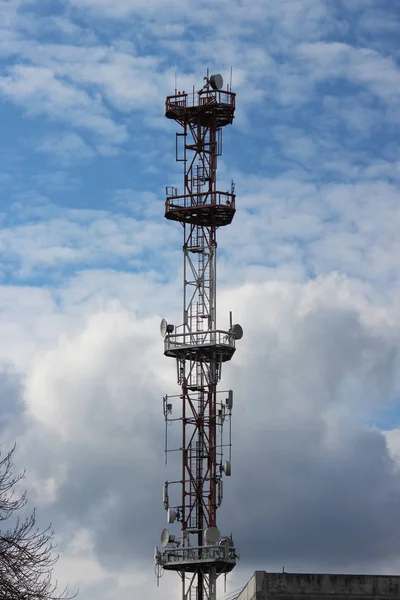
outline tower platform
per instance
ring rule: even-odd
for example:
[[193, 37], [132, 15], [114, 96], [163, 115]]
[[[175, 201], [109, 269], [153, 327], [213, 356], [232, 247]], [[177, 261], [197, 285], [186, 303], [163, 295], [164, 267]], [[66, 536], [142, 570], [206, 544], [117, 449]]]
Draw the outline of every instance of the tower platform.
[[182, 571], [194, 573], [200, 569], [205, 573], [212, 568], [216, 569], [217, 574], [230, 572], [234, 567], [236, 563], [236, 554], [234, 546], [217, 546], [206, 546], [199, 548], [188, 547], [172, 548], [167, 548], [161, 552], [156, 552], [156, 562], [166, 570]]
[[206, 192], [190, 195], [168, 196], [165, 203], [165, 215], [166, 219], [195, 225], [220, 227], [228, 225], [232, 222], [235, 212], [235, 195], [231, 193], [218, 191], [214, 192]]
[[235, 351], [235, 338], [234, 333], [220, 330], [212, 331], [207, 330], [188, 333], [169, 334], [164, 339], [164, 355], [172, 358], [188, 360], [197, 360], [201, 362], [209, 362], [213, 360], [220, 360], [224, 362], [230, 361]]
[[235, 108], [235, 94], [227, 91], [206, 89], [199, 92], [195, 95], [185, 93], [168, 96], [166, 100], [166, 111], [165, 116], [178, 122], [185, 123], [207, 127], [213, 126], [219, 128], [233, 123]]

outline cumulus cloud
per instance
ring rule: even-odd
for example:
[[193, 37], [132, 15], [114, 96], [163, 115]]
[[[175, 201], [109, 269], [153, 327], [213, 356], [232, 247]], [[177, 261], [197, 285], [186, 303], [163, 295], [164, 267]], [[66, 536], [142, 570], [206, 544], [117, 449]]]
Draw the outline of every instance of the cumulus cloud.
[[[246, 331], [233, 362], [224, 371], [223, 386], [235, 389], [233, 478], [225, 484], [225, 502], [221, 514], [220, 529], [233, 532], [242, 557], [242, 569], [256, 564], [265, 568], [285, 560], [285, 564], [325, 570], [360, 568], [369, 572], [382, 562], [389, 564], [399, 555], [398, 533], [394, 525], [400, 490], [399, 470], [391, 458], [383, 433], [364, 424], [373, 408], [399, 395], [398, 366], [400, 326], [395, 309], [366, 299], [364, 287], [340, 277], [333, 276], [302, 284], [272, 282], [227, 289], [221, 297], [221, 314], [231, 309]], [[159, 483], [174, 476], [173, 469], [163, 467], [163, 428], [161, 404], [162, 394], [176, 392], [174, 363], [163, 358], [161, 341], [157, 333], [158, 317], [139, 319], [115, 302], [104, 310], [90, 308], [68, 334], [65, 321], [29, 363], [22, 396], [27, 427], [19, 443], [20, 459], [29, 466], [31, 491], [36, 502], [60, 523], [61, 550], [73, 561], [71, 529], [89, 545], [94, 567], [87, 576], [74, 577], [91, 587], [90, 577], [102, 582], [105, 568], [111, 580], [132, 563], [150, 573], [152, 560], [151, 551], [165, 520]], [[64, 320], [73, 308], [64, 303]], [[155, 286], [148, 294], [155, 295], [161, 289]]]
[[[236, 392], [236, 412], [241, 423], [235, 427], [234, 500], [229, 499], [229, 517], [241, 513], [237, 537], [245, 547], [244, 553], [253, 564], [284, 564], [293, 570], [311, 563], [319, 570], [349, 570], [355, 567], [373, 571], [380, 562], [390, 561], [399, 554], [398, 533], [393, 528], [400, 490], [398, 470], [389, 453], [384, 434], [363, 424], [373, 406], [398, 396], [399, 375], [397, 367], [399, 348], [399, 324], [394, 314], [395, 321], [389, 322], [379, 308], [366, 302], [365, 295], [341, 278], [326, 278], [304, 285], [270, 284], [249, 287], [237, 292], [239, 306], [247, 306], [242, 319], [247, 336], [240, 353], [240, 370], [232, 371]], [[249, 448], [248, 440], [249, 430], [255, 443]]]

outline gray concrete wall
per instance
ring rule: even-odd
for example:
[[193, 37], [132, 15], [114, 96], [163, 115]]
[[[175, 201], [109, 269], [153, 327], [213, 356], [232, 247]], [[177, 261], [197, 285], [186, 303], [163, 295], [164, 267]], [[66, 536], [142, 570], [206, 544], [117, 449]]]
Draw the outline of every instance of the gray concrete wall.
[[325, 574], [267, 573], [263, 571], [256, 571], [237, 599], [240, 600], [350, 600], [350, 597], [359, 600], [379, 600], [400, 599], [400, 576], [339, 575]]

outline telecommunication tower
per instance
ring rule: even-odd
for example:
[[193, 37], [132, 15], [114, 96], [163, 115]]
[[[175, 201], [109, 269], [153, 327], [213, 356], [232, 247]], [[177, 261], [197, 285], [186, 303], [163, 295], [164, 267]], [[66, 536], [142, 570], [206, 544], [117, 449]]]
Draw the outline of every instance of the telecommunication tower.
[[[223, 475], [231, 476], [231, 420], [233, 404], [233, 391], [217, 391], [223, 363], [230, 360], [234, 354], [236, 341], [244, 335], [241, 326], [233, 324], [231, 314], [227, 330], [216, 329], [216, 233], [218, 228], [229, 225], [235, 214], [234, 183], [228, 192], [219, 191], [216, 178], [218, 157], [222, 152], [222, 128], [234, 122], [235, 96], [229, 84], [224, 91], [222, 75], [216, 74], [204, 78], [205, 83], [202, 89], [190, 93], [178, 92], [166, 98], [166, 117], [177, 122], [182, 129], [176, 134], [176, 160], [184, 165], [184, 189], [181, 195], [176, 188], [168, 188], [164, 214], [167, 219], [181, 223], [184, 234], [183, 254], [184, 258], [183, 323], [176, 327], [163, 319], [159, 328], [164, 340], [164, 355], [176, 359], [179, 394], [164, 397], [163, 406], [166, 428], [166, 461], [169, 452], [179, 451], [182, 457], [180, 479], [164, 483], [163, 497], [168, 523], [180, 522], [180, 533], [176, 537], [165, 528], [161, 534], [161, 550], [155, 548], [155, 563], [158, 577], [164, 569], [178, 572], [182, 580], [182, 600], [216, 600], [216, 582], [218, 577], [231, 571], [236, 563], [237, 556], [232, 536], [221, 536], [217, 526], [217, 510], [221, 504], [223, 495]], [[177, 421], [181, 423], [181, 439], [177, 448], [169, 448], [167, 435], [168, 427]], [[228, 432], [227, 441], [223, 434], [227, 427]]]

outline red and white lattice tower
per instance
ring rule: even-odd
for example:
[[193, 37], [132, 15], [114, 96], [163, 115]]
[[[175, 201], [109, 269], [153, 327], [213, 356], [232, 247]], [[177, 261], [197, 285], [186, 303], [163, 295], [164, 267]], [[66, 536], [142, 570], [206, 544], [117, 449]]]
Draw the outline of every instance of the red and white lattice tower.
[[[178, 92], [166, 98], [166, 117], [175, 120], [182, 128], [176, 135], [176, 160], [184, 164], [184, 191], [179, 195], [176, 188], [168, 188], [165, 206], [165, 218], [182, 223], [184, 234], [183, 254], [184, 259], [183, 324], [176, 327], [163, 319], [161, 323], [161, 333], [164, 338], [164, 354], [177, 360], [177, 376], [181, 391], [178, 395], [164, 397], [164, 414], [167, 427], [175, 422], [181, 422], [181, 439], [177, 448], [169, 448], [166, 435], [166, 456], [173, 451], [180, 451], [182, 458], [180, 480], [164, 483], [163, 497], [168, 523], [180, 522], [180, 535], [173, 535], [165, 528], [161, 535], [161, 550], [155, 549], [155, 559], [158, 576], [163, 569], [179, 572], [182, 580], [182, 600], [216, 600], [216, 582], [219, 575], [229, 573], [236, 564], [237, 555], [231, 535], [222, 537], [217, 527], [217, 510], [222, 501], [223, 476], [231, 476], [231, 420], [233, 401], [233, 391], [217, 391], [223, 363], [230, 360], [234, 354], [236, 341], [242, 337], [242, 328], [230, 322], [227, 330], [218, 330], [216, 320], [216, 229], [230, 224], [235, 213], [235, 196], [233, 183], [229, 192], [219, 191], [216, 179], [218, 158], [222, 149], [222, 128], [233, 122], [235, 107], [235, 95], [229, 87], [222, 91], [223, 82], [220, 74], [205, 77], [205, 84], [201, 90], [192, 93]], [[227, 442], [223, 435], [225, 425], [228, 429]]]

